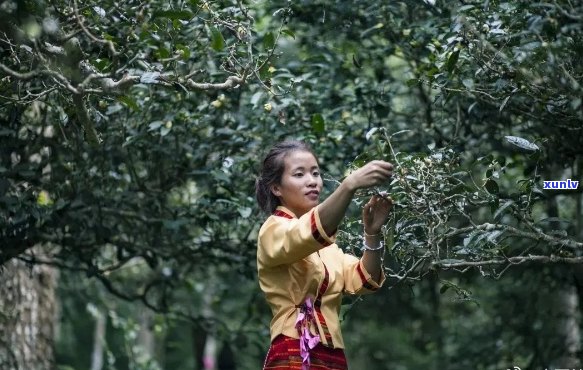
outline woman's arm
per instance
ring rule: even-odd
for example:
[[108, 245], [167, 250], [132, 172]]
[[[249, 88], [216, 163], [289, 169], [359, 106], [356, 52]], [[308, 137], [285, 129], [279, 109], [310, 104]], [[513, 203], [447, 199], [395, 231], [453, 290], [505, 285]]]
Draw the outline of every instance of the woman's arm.
[[[379, 283], [381, 278], [382, 262], [382, 257], [384, 253], [384, 248], [375, 251], [365, 250], [365, 251], [362, 257], [362, 262], [364, 267], [375, 281], [375, 282]], [[375, 248], [380, 245], [380, 237], [365, 237], [365, 241], [367, 245], [372, 248]]]
[[327, 234], [332, 234], [338, 227], [343, 218], [352, 198], [357, 190], [387, 183], [392, 174], [393, 166], [389, 163], [384, 161], [376, 160], [371, 162], [351, 173], [329, 197], [318, 206], [319, 215], [322, 226]]
[[[364, 207], [362, 215], [365, 235], [364, 242], [367, 247], [374, 249], [379, 247], [382, 240], [381, 229], [386, 222], [393, 204], [391, 198], [378, 195], [374, 195]], [[363, 266], [377, 283], [381, 281], [382, 257], [384, 253], [384, 248], [377, 250], [365, 250], [362, 258]]]

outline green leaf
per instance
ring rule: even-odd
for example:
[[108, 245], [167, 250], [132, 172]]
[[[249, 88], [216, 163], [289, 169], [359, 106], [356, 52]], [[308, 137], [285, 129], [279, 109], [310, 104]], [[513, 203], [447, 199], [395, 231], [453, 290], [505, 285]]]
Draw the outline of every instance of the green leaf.
[[187, 60], [190, 58], [191, 54], [190, 49], [184, 45], [178, 44], [177, 46], [176, 44], [176, 49], [181, 55], [182, 53], [182, 58], [183, 60]]
[[467, 88], [469, 89], [473, 89], [474, 87], [474, 80], [470, 78], [467, 78], [462, 80], [462, 84]]
[[476, 162], [485, 163], [491, 163], [493, 161], [494, 157], [492, 154], [488, 154], [488, 155], [482, 157], [478, 157], [476, 160]]
[[476, 6], [472, 5], [465, 5], [463, 6], [462, 6], [457, 9], [459, 13], [460, 12], [461, 12], [472, 9]]
[[440, 294], [444, 294], [450, 287], [449, 285], [443, 285], [440, 289], [440, 291], [439, 289]]
[[402, 130], [400, 130], [391, 134], [390, 137], [391, 138], [392, 138], [398, 135], [405, 133], [412, 132], [412, 130], [406, 129]]
[[489, 179], [488, 179], [484, 185], [485, 189], [491, 194], [497, 194], [499, 193], [499, 189], [498, 185], [495, 180]]
[[452, 72], [454, 69], [456, 65], [459, 58], [459, 54], [460, 52], [461, 51], [457, 50], [450, 54], [450, 55], [446, 63], [446, 69], [448, 72]]
[[281, 33], [286, 35], [294, 39], [294, 41], [296, 37], [294, 32], [288, 29], [285, 29], [281, 31]]
[[473, 230], [475, 231], [470, 232], [470, 234], [466, 236], [463, 240], [463, 245], [464, 247], [468, 247], [472, 245], [472, 242], [474, 238], [480, 234], [478, 230]]
[[495, 230], [487, 233], [486, 236], [487, 241], [493, 244], [497, 244], [497, 241], [498, 237], [504, 233], [504, 230]]
[[264, 47], [267, 49], [273, 49], [275, 45], [275, 38], [272, 32], [268, 32], [264, 37], [263, 42]]
[[504, 108], [508, 102], [511, 96], [510, 95], [506, 97], [503, 101], [499, 108], [500, 113]]
[[523, 149], [535, 151], [539, 151], [539, 147], [535, 144], [525, 139], [519, 137], [513, 136], [505, 136], [505, 139], [510, 143], [514, 145]]
[[110, 65], [110, 61], [107, 59], [96, 58], [92, 63], [100, 72], [104, 72], [107, 71], [108, 68], [106, 68]]
[[118, 112], [123, 109], [123, 106], [120, 104], [115, 103], [110, 105], [109, 105], [105, 113], [107, 115], [111, 115]]
[[171, 127], [169, 127], [165, 125], [161, 128], [160, 133], [160, 134], [162, 137], [167, 135], [171, 130]]
[[238, 211], [242, 218], [248, 218], [251, 214], [252, 213], [252, 209], [248, 207], [242, 207], [244, 208], [239, 208]]
[[139, 110], [139, 106], [138, 105], [134, 99], [128, 96], [121, 96], [116, 99], [119, 101], [123, 104], [129, 108], [134, 111], [138, 111]]
[[566, 225], [574, 223], [570, 220], [569, 220], [557, 217], [549, 217], [540, 220], [535, 223], [539, 224], [537, 223], [552, 222], [556, 222], [566, 224]]
[[155, 11], [153, 14], [153, 18], [168, 18], [174, 20], [189, 20], [193, 18], [193, 14], [191, 11], [187, 10], [163, 10], [161, 11]]
[[415, 79], [410, 79], [406, 81], [406, 85], [409, 87], [413, 87], [418, 85], [419, 83], [419, 79], [413, 78]]
[[268, 79], [271, 75], [270, 71], [269, 73], [269, 67], [270, 67], [266, 62], [261, 68], [259, 71], [260, 78], [263, 80]]
[[149, 124], [149, 126], [148, 131], [152, 131], [157, 129], [161, 127], [163, 124], [163, 122], [161, 121], [154, 121]]
[[362, 69], [362, 66], [356, 57], [357, 56], [353, 54], [352, 59], [354, 66], [360, 69], [361, 67]]
[[325, 122], [322, 115], [319, 113], [317, 113], [313, 115], [311, 120], [312, 128], [313, 129], [315, 133], [321, 134], [325, 132]]
[[500, 203], [500, 199], [496, 197], [490, 201], [490, 208], [492, 215], [499, 207]]
[[157, 78], [160, 76], [160, 72], [144, 72], [140, 77], [140, 83], [147, 84], [152, 84], [157, 82]]
[[155, 53], [159, 59], [165, 59], [170, 57], [171, 56], [170, 52], [167, 48], [161, 47], [155, 52]]
[[378, 127], [374, 127], [372, 128], [366, 132], [365, 137], [368, 142], [371, 138], [379, 129]]
[[211, 33], [211, 47], [216, 51], [220, 51], [224, 49], [225, 45], [225, 41], [221, 32], [215, 27], [211, 27], [210, 29]]

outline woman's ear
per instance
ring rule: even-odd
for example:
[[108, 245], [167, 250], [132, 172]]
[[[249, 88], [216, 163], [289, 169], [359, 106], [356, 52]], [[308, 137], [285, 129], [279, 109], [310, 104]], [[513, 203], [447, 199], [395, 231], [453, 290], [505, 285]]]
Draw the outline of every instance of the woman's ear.
[[277, 197], [280, 197], [281, 195], [281, 191], [279, 186], [275, 184], [272, 184], [270, 188], [271, 192]]

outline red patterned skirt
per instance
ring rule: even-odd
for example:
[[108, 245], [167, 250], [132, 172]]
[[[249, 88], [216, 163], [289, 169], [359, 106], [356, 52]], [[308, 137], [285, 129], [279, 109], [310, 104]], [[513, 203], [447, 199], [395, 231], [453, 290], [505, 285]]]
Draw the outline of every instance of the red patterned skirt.
[[[278, 335], [272, 342], [266, 358], [263, 370], [302, 370], [302, 360], [300, 354], [300, 348], [299, 339], [295, 339], [282, 335]], [[310, 370], [348, 370], [347, 363], [343, 349], [338, 348], [336, 349], [328, 348], [320, 343], [310, 351]]]

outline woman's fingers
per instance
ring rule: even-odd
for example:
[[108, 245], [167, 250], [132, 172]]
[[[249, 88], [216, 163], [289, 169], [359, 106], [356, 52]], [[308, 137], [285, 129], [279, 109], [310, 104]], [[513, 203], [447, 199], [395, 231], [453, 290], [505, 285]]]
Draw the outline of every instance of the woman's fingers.
[[387, 162], [381, 161], [374, 161], [370, 163], [370, 164], [378, 184], [386, 181], [392, 176], [392, 172], [393, 168], [392, 164]]
[[350, 182], [354, 185], [355, 188], [365, 188], [380, 185], [387, 182], [392, 175], [393, 165], [388, 162], [377, 160], [367, 163], [367, 164], [351, 174]]
[[380, 207], [384, 209], [389, 209], [393, 206], [393, 201], [391, 197], [387, 196], [387, 192], [382, 192], [384, 193], [374, 194], [368, 201], [365, 206], [370, 213]]
[[373, 195], [363, 207], [363, 221], [365, 229], [365, 232], [372, 234], [376, 234], [388, 219], [389, 213], [392, 206], [392, 199], [385, 193]]

